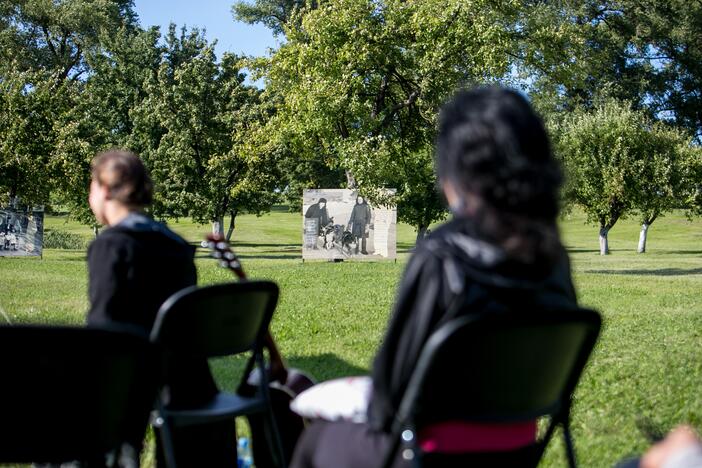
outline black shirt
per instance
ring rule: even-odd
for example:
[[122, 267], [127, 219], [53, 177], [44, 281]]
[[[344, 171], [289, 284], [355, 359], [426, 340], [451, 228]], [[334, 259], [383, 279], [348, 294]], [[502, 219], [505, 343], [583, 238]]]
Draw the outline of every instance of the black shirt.
[[114, 322], [136, 325], [146, 333], [150, 332], [160, 305], [172, 294], [185, 287], [196, 284], [196, 270], [193, 262], [194, 248], [167, 228], [141, 214], [133, 213], [120, 223], [103, 231], [91, 244], [88, 251], [89, 287], [90, 310], [87, 318], [89, 325], [99, 325]]
[[[482, 313], [529, 304], [539, 307], [569, 309], [576, 306], [576, 298], [571, 278], [567, 253], [562, 249], [559, 261], [524, 264], [509, 259], [500, 248], [481, 239], [472, 221], [468, 219], [454, 219], [433, 232], [430, 236], [418, 244], [406, 268], [399, 287], [398, 295], [390, 322], [372, 369], [373, 389], [368, 412], [370, 426], [378, 430], [388, 430], [396, 413], [405, 389], [423, 346], [433, 331], [453, 317], [453, 313]], [[455, 301], [460, 301], [461, 307], [452, 307]]]
[[[161, 304], [170, 296], [181, 289], [196, 284], [197, 276], [193, 259], [195, 249], [184, 240], [164, 226], [139, 213], [131, 213], [126, 219], [114, 226], [106, 229], [92, 242], [88, 250], [89, 288], [90, 307], [86, 322], [91, 326], [101, 326], [113, 323], [134, 327], [139, 332], [149, 335]], [[174, 363], [166, 372], [167, 393], [170, 406], [187, 406], [200, 404], [213, 396], [217, 390], [206, 361], [187, 359]]]

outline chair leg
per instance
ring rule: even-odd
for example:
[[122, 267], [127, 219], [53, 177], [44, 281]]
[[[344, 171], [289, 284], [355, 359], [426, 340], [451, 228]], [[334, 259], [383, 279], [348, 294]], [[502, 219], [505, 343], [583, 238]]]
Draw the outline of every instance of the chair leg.
[[390, 446], [384, 457], [383, 462], [380, 468], [390, 468], [392, 465], [397, 453], [399, 447], [401, 442], [400, 437], [396, 437], [393, 433]]
[[268, 418], [271, 431], [272, 442], [275, 447], [279, 461], [279, 468], [287, 468], [285, 453], [282, 442], [281, 438], [273, 412], [269, 402], [266, 412]]
[[278, 429], [274, 414], [269, 389], [269, 382], [267, 376], [267, 371], [263, 359], [262, 352], [254, 355], [253, 359], [256, 363], [261, 373], [261, 378], [259, 384], [259, 389], [265, 403], [266, 411], [266, 415], [268, 419], [272, 434], [271, 435], [274, 448], [277, 453], [279, 461], [279, 468], [287, 468], [287, 463], [284, 449], [280, 433]]
[[176, 468], [174, 445], [170, 425], [168, 421], [162, 416], [162, 412], [160, 410], [156, 416], [154, 425], [159, 428], [160, 437], [162, 443], [165, 461], [168, 468]]
[[563, 433], [569, 467], [572, 468], [576, 468], [576, 463], [575, 452], [570, 430], [569, 423], [566, 421], [563, 425]]

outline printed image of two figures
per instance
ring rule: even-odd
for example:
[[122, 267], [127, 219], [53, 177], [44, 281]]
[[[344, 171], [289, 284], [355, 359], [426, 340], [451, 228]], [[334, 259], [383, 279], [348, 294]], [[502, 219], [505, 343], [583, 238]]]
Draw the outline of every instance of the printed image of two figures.
[[363, 196], [357, 195], [348, 220], [344, 222], [337, 216], [330, 215], [326, 198], [320, 197], [317, 202], [309, 206], [305, 212], [305, 234], [316, 231], [316, 235], [314, 239], [310, 235], [305, 236], [305, 248], [316, 250], [324, 249], [328, 251], [334, 249], [347, 256], [373, 254], [372, 249], [369, 253], [368, 241], [370, 232], [373, 228], [373, 211]]

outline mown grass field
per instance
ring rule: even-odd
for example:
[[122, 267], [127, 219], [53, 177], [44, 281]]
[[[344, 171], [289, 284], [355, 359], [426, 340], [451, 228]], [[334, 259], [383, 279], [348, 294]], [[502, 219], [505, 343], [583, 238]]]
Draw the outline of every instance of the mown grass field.
[[[581, 466], [608, 467], [624, 456], [644, 450], [648, 443], [636, 426], [636, 418], [648, 418], [663, 431], [685, 421], [702, 430], [702, 220], [688, 221], [679, 213], [657, 220], [650, 230], [648, 252], [642, 255], [635, 253], [639, 227], [632, 221], [619, 222], [610, 233], [611, 256], [598, 256], [596, 228], [584, 223], [584, 217], [576, 212], [561, 223], [564, 241], [570, 251], [575, 281], [581, 303], [603, 312], [604, 327], [598, 347], [577, 391], [572, 425]], [[272, 329], [290, 365], [308, 370], [320, 380], [346, 375], [365, 373], [381, 339], [401, 273], [415, 236], [410, 226], [398, 226], [398, 262], [364, 263], [301, 263], [300, 215], [276, 211], [261, 217], [240, 216], [233, 243], [251, 277], [274, 279], [283, 291]], [[43, 259], [0, 258], [0, 323], [7, 318], [14, 323], [82, 324], [87, 307], [85, 251], [46, 250]], [[203, 258], [196, 261], [201, 284], [231, 280], [231, 273], [218, 268], [214, 261]], [[240, 360], [214, 363], [218, 379], [225, 386], [232, 388]], [[181, 220], [170, 226], [189, 240], [198, 241], [209, 228]], [[48, 217], [45, 228], [75, 232], [88, 238], [91, 230], [59, 218]], [[560, 466], [565, 463], [560, 442], [553, 442], [542, 466]]]

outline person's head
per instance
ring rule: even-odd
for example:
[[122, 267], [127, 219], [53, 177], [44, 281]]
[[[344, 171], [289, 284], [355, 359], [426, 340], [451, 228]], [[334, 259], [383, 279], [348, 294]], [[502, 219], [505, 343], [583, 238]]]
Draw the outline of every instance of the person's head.
[[151, 204], [153, 193], [153, 184], [144, 165], [137, 155], [129, 151], [115, 149], [98, 154], [91, 163], [91, 174], [92, 178], [90, 187], [89, 204], [99, 223], [109, 225], [115, 220], [115, 215], [121, 216], [124, 212], [139, 211]]
[[320, 208], [324, 208], [326, 206], [327, 200], [324, 198], [320, 198], [318, 202], [318, 204]]
[[356, 201], [357, 204], [363, 204], [364, 202], [364, 198], [361, 196], [357, 196]]
[[558, 213], [558, 193], [562, 178], [559, 166], [552, 155], [549, 140], [542, 122], [525, 98], [516, 91], [497, 87], [481, 87], [457, 93], [442, 109], [440, 113], [436, 156], [439, 181], [452, 211], [458, 216], [479, 217], [481, 227], [485, 227], [487, 235], [502, 243], [509, 250], [527, 248], [523, 241], [536, 231], [542, 231], [538, 237], [542, 241], [546, 230], [555, 231], [555, 220]]

